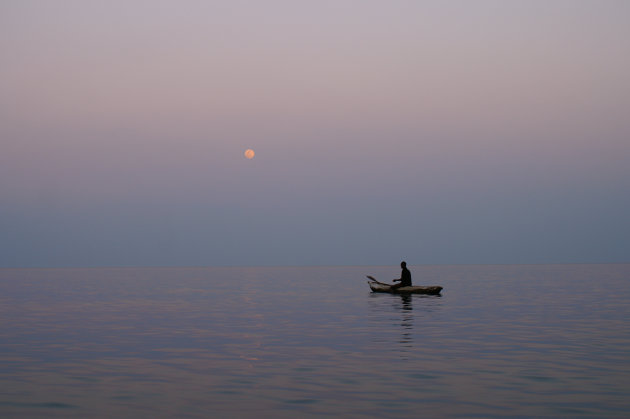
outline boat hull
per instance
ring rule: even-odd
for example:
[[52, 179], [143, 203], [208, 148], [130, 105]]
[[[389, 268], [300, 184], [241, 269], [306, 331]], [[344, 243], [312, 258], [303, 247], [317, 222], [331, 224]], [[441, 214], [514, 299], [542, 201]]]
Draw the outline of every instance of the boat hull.
[[390, 285], [375, 282], [371, 281], [368, 281], [369, 286], [373, 292], [387, 293], [406, 294], [416, 294], [435, 295], [439, 295], [444, 287], [438, 286], [411, 286], [396, 288], [394, 288]]

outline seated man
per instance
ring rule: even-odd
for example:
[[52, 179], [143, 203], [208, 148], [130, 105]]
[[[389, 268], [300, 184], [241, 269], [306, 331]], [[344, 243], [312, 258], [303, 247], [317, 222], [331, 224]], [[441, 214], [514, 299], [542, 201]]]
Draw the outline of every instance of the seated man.
[[392, 285], [393, 290], [401, 287], [412, 286], [411, 276], [410, 272], [406, 267], [406, 263], [404, 260], [400, 265], [402, 269], [401, 276], [399, 279], [395, 279], [392, 281], [401, 283], [397, 284]]

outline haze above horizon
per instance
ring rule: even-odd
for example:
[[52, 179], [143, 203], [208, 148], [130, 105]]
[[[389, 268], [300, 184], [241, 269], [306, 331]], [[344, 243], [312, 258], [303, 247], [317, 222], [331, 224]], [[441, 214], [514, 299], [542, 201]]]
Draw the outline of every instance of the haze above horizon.
[[[0, 5], [0, 267], [279, 265], [397, 265], [402, 259], [413, 264], [630, 263], [630, 81], [630, 1], [480, 1], [476, 2], [332, 1], [90, 1], [37, 2], [8, 0]], [[255, 150], [255, 159], [244, 158], [246, 149]]]

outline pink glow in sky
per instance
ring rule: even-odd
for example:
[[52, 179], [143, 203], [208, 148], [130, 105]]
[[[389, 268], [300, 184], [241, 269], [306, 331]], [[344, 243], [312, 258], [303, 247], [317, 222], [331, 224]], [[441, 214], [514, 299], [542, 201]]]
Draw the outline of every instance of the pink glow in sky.
[[[442, 263], [628, 262], [630, 243], [630, 117], [630, 3], [623, 1], [479, 1], [475, 2], [353, 1], [15, 1], [0, 4], [0, 225], [4, 238], [0, 244], [0, 266], [376, 264]], [[256, 159], [243, 159], [247, 147], [256, 150]]]

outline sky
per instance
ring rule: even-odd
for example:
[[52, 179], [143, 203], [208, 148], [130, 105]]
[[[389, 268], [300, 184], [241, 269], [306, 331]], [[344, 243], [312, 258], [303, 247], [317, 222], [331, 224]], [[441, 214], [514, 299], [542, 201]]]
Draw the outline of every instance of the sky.
[[[348, 265], [449, 264], [630, 263], [630, 1], [554, 1], [268, 0], [184, 1], [2, 0], [0, 4], [0, 267]], [[257, 153], [252, 160], [243, 155], [249, 147]]]

